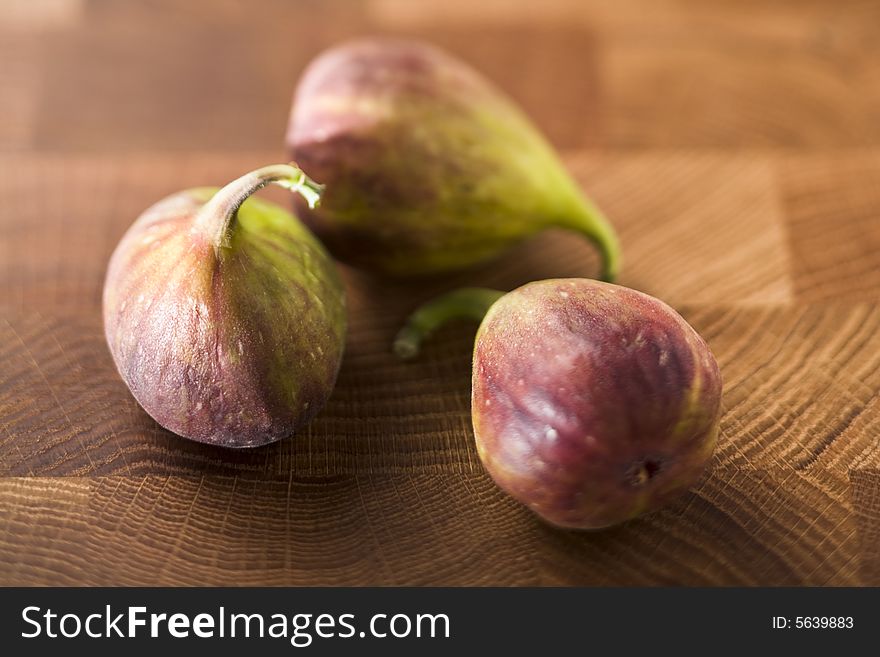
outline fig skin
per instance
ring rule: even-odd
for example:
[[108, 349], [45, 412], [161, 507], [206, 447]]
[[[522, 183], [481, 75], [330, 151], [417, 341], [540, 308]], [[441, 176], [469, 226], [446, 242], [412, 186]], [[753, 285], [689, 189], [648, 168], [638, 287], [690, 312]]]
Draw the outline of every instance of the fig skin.
[[[718, 434], [722, 383], [719, 368], [707, 344], [679, 314], [658, 299], [624, 287], [583, 279], [561, 279], [533, 282], [499, 298], [489, 308], [478, 331], [473, 355], [472, 414], [477, 450], [486, 469], [499, 486], [551, 524], [567, 528], [596, 529], [613, 525], [667, 504], [697, 482], [711, 458]], [[398, 353], [412, 355], [417, 345], [412, 322], [401, 334]], [[424, 313], [416, 332], [425, 333]], [[463, 315], [474, 315], [476, 304]]]
[[266, 444], [286, 437], [308, 422], [322, 407], [333, 390], [343, 351], [346, 326], [344, 290], [332, 260], [314, 236], [288, 211], [248, 195], [270, 181], [295, 189], [307, 181], [296, 168], [277, 164], [241, 178], [219, 191], [213, 188], [196, 188], [173, 194], [142, 213], [122, 239], [110, 260], [103, 297], [105, 335], [118, 371], [141, 406], [163, 427], [194, 441], [227, 447], [248, 447]]
[[603, 278], [613, 279], [620, 265], [619, 247], [613, 228], [573, 181], [550, 146], [521, 111], [509, 99], [469, 66], [433, 47], [413, 41], [365, 39], [341, 45], [322, 54], [308, 67], [296, 91], [286, 139], [289, 153], [307, 173], [327, 184], [320, 208], [310, 209], [298, 202], [297, 213], [338, 259], [361, 268], [396, 277], [437, 274], [466, 268], [499, 255], [508, 247], [542, 230], [557, 227], [580, 232], [597, 245], [603, 257]]

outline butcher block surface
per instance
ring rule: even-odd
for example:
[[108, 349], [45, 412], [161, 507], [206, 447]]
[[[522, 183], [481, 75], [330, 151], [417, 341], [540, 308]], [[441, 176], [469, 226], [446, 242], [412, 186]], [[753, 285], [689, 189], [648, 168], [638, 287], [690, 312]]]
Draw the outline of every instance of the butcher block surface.
[[[93, 0], [36, 0], [0, 4], [0, 511], [0, 584], [201, 585], [879, 585], [880, 570], [880, 3], [864, 1], [543, 0], [539, 3], [492, 0], [122, 3]], [[626, 258], [620, 282], [660, 297], [675, 307], [709, 341], [725, 379], [720, 439], [709, 473], [672, 506], [605, 531], [577, 532], [552, 529], [500, 491], [483, 471], [474, 447], [468, 407], [474, 324], [459, 322], [440, 331], [416, 362], [399, 362], [389, 350], [396, 329], [416, 304], [460, 284], [509, 289], [538, 278], [597, 275], [594, 249], [574, 235], [551, 231], [521, 244], [496, 263], [445, 278], [391, 283], [344, 267], [351, 327], [338, 384], [324, 412], [298, 435], [264, 448], [231, 452], [186, 441], [159, 427], [135, 402], [115, 370], [102, 333], [101, 292], [109, 255], [128, 226], [150, 203], [184, 187], [221, 184], [251, 169], [284, 159], [282, 141], [293, 88], [306, 63], [326, 46], [367, 33], [430, 39], [476, 66], [521, 104], [561, 153], [568, 168], [619, 230]]]

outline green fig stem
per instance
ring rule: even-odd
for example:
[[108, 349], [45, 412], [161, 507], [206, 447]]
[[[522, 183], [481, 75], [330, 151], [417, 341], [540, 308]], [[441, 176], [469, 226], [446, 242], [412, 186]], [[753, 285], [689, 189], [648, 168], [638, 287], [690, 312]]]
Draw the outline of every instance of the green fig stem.
[[613, 227], [598, 207], [587, 198], [582, 197], [582, 211], [574, 215], [565, 223], [565, 227], [583, 234], [599, 249], [602, 259], [602, 269], [600, 273], [600, 279], [606, 282], [614, 282], [619, 274], [622, 258], [620, 243]]
[[493, 304], [507, 293], [485, 288], [462, 288], [433, 299], [416, 309], [409, 317], [406, 323], [396, 336], [393, 346], [394, 353], [403, 360], [411, 359], [417, 356], [424, 340], [440, 327], [452, 319], [470, 319], [481, 321]]
[[195, 220], [195, 228], [207, 235], [219, 255], [221, 247], [228, 247], [231, 233], [239, 208], [247, 198], [270, 183], [278, 185], [302, 196], [312, 209], [318, 205], [323, 186], [313, 181], [293, 163], [271, 165], [255, 170], [227, 184], [210, 198], [200, 210]]

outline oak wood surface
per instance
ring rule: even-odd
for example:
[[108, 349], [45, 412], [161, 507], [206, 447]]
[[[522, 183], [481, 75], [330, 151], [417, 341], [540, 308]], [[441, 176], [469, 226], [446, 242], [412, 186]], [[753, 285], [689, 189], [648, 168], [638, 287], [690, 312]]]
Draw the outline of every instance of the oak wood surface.
[[[880, 5], [867, 0], [784, 2], [661, 0], [505, 2], [313, 1], [117, 3], [99, 0], [36, 0], [0, 4], [0, 357], [0, 584], [63, 584], [836, 585], [880, 585], [880, 47]], [[469, 366], [474, 326], [462, 322], [442, 330], [416, 363], [400, 363], [390, 353], [391, 338], [409, 309], [435, 294], [464, 283], [508, 289], [537, 278], [595, 275], [598, 263], [590, 246], [562, 231], [536, 236], [489, 266], [437, 280], [389, 283], [343, 267], [352, 323], [339, 382], [325, 411], [299, 435], [262, 449], [232, 452], [186, 442], [165, 431], [138, 407], [115, 371], [101, 331], [100, 296], [107, 259], [127, 226], [148, 204], [180, 188], [221, 182], [284, 156], [280, 144], [294, 82], [312, 55], [343, 38], [375, 32], [428, 38], [472, 62], [520, 102], [563, 154], [567, 167], [619, 228], [626, 260], [621, 282], [661, 297], [676, 307], [709, 340], [725, 383], [721, 436], [712, 467], [696, 487], [670, 507], [605, 532], [579, 533], [550, 529], [498, 490], [479, 465], [469, 421]]]

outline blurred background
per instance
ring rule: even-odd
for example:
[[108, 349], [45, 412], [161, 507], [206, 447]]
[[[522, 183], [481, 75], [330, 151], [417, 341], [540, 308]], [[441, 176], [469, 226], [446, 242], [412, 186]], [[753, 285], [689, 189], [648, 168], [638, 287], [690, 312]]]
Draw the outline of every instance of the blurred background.
[[[873, 0], [256, 0], [0, 0], [0, 584], [478, 584], [877, 585], [880, 581], [880, 1]], [[108, 258], [126, 228], [150, 204], [179, 189], [222, 182], [285, 156], [282, 143], [295, 82], [313, 55], [343, 40], [370, 33], [427, 39], [471, 63], [518, 101], [558, 149], [567, 168], [618, 228], [625, 255], [622, 282], [670, 302], [708, 340], [722, 368], [725, 386], [721, 435], [711, 470], [700, 484], [670, 507], [607, 531], [587, 534], [552, 530], [504, 494], [486, 477], [472, 443], [469, 388], [474, 326], [464, 324], [443, 330], [418, 362], [402, 364], [390, 354], [390, 342], [405, 315], [423, 299], [462, 284], [510, 288], [538, 278], [595, 275], [597, 260], [590, 245], [563, 232], [540, 235], [482, 269], [428, 282], [388, 283], [344, 268], [351, 318], [347, 350], [337, 386], [325, 411], [297, 435], [262, 449], [232, 452], [184, 441], [164, 430], [138, 407], [116, 372], [102, 336], [101, 291]]]
[[311, 56], [341, 39], [364, 34], [403, 34], [430, 40], [470, 61], [518, 100], [557, 146], [567, 148], [691, 148], [710, 149], [844, 147], [875, 145], [880, 139], [880, 4], [871, 0], [615, 0], [543, 0], [539, 3], [502, 0], [301, 0], [216, 1], [1, 0], [0, 11], [0, 79], [4, 100], [0, 109], [0, 145], [5, 149], [69, 150], [83, 152], [142, 150], [265, 150], [279, 147], [293, 86]]

